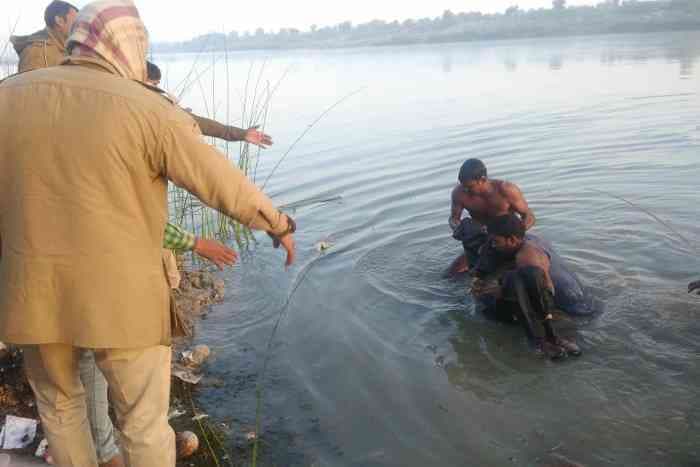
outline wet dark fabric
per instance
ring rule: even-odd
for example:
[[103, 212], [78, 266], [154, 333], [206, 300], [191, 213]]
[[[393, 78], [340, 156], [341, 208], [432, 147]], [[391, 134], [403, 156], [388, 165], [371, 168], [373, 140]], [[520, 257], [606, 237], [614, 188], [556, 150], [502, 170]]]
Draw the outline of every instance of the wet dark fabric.
[[470, 266], [471, 268], [478, 261], [480, 248], [488, 242], [488, 235], [484, 226], [474, 221], [470, 218], [464, 218], [453, 233], [453, 238], [462, 242], [463, 247]]
[[504, 276], [502, 286], [502, 299], [498, 300], [491, 298], [482, 299], [485, 306], [484, 314], [490, 318], [498, 321], [511, 322], [517, 321], [523, 326], [525, 331], [530, 338], [554, 338], [554, 332], [550, 321], [546, 317], [555, 310], [554, 296], [547, 286], [545, 274], [543, 270], [537, 267], [529, 266], [508, 272]]
[[514, 259], [514, 254], [508, 254], [499, 252], [490, 245], [486, 227], [470, 218], [464, 218], [453, 234], [453, 238], [462, 242], [466, 258], [467, 258], [471, 273], [478, 277], [484, 277], [496, 272], [502, 267]]
[[504, 276], [502, 287], [504, 297], [517, 304], [518, 319], [524, 327], [527, 334], [533, 338], [551, 338], [555, 335], [548, 316], [555, 311], [555, 305], [554, 296], [547, 286], [545, 272], [540, 268], [533, 266], [527, 266], [508, 273]]
[[506, 253], [500, 252], [493, 248], [490, 242], [486, 242], [481, 249], [477, 259], [471, 268], [471, 274], [478, 278], [482, 278], [495, 273], [502, 269], [502, 268], [515, 260], [515, 253]]

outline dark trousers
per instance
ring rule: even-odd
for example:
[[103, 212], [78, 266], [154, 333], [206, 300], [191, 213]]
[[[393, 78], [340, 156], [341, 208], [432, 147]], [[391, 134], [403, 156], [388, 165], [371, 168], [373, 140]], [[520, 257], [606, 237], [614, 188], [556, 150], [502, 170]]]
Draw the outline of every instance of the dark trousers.
[[499, 301], [496, 306], [505, 308], [497, 313], [501, 314], [511, 312], [524, 327], [527, 334], [532, 338], [554, 338], [555, 336], [549, 317], [555, 309], [554, 296], [547, 286], [545, 274], [541, 268], [530, 266], [517, 269], [508, 273], [504, 277], [502, 288], [504, 300]]

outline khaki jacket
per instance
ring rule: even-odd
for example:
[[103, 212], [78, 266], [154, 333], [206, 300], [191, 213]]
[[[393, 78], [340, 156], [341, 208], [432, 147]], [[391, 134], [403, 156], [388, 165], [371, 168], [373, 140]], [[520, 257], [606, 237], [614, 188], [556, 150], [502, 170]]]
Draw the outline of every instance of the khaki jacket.
[[279, 235], [287, 231], [287, 218], [273, 207], [272, 202], [219, 152], [204, 142], [193, 119], [184, 111], [141, 84], [114, 75], [110, 65], [97, 59], [70, 60], [69, 64], [13, 76], [0, 83], [0, 236], [3, 245], [0, 266], [0, 341], [18, 344], [60, 343], [89, 348], [131, 348], [170, 343], [169, 288], [163, 269], [162, 252], [163, 231], [167, 220], [167, 179], [193, 193], [203, 202], [253, 228]]
[[45, 68], [59, 65], [66, 57], [66, 51], [64, 41], [55, 34], [49, 27], [28, 36], [12, 36], [10, 39], [19, 58], [18, 73], [29, 71], [36, 69]]

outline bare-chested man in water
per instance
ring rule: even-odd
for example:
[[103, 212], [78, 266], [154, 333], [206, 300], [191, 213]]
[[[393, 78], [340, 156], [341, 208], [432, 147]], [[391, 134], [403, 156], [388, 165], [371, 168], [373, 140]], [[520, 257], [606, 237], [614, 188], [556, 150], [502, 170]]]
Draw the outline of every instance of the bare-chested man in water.
[[[468, 271], [478, 276], [493, 272], [501, 263], [500, 253], [489, 245], [486, 225], [497, 217], [514, 213], [519, 215], [527, 230], [535, 224], [535, 218], [519, 188], [515, 184], [505, 181], [488, 179], [485, 164], [480, 159], [469, 159], [461, 167], [458, 178], [460, 183], [452, 190], [451, 201], [451, 215], [449, 221], [455, 239], [462, 241], [465, 253], [455, 260], [448, 271], [453, 274]], [[464, 210], [468, 212], [470, 217], [460, 219]]]

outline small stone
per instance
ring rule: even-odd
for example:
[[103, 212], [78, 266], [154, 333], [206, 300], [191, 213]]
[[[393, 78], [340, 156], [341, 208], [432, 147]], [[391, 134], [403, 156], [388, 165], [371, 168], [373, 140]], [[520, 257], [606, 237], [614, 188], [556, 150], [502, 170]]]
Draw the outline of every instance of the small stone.
[[202, 344], [196, 346], [190, 351], [186, 351], [182, 353], [182, 363], [188, 367], [195, 368], [200, 366], [207, 360], [211, 353], [209, 346]]
[[188, 431], [184, 431], [177, 434], [176, 439], [176, 444], [177, 458], [182, 459], [187, 458], [194, 454], [198, 449], [199, 445], [199, 441], [197, 436], [192, 432]]

